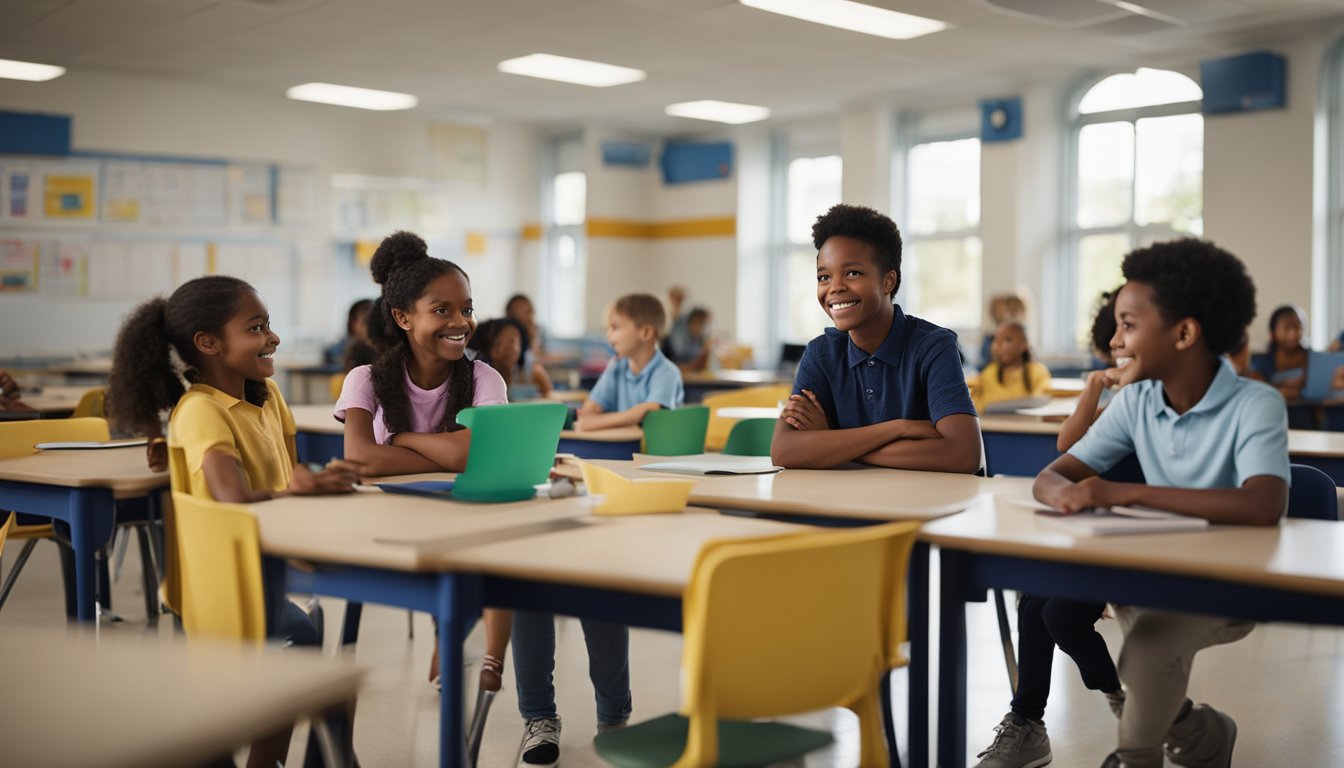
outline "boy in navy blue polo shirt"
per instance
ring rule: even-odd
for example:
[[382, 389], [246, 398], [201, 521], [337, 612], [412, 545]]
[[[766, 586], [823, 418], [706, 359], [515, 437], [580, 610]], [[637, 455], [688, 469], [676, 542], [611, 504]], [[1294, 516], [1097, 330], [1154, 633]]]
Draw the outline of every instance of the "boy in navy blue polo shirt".
[[812, 231], [817, 254], [817, 294], [819, 303], [836, 325], [809, 343], [799, 364], [793, 393], [777, 424], [771, 448], [773, 462], [792, 468], [828, 468], [855, 461], [886, 467], [972, 473], [981, 467], [982, 446], [978, 420], [967, 389], [953, 332], [906, 314], [893, 301], [900, 284], [901, 238], [894, 221], [871, 208], [839, 204], [817, 219]]

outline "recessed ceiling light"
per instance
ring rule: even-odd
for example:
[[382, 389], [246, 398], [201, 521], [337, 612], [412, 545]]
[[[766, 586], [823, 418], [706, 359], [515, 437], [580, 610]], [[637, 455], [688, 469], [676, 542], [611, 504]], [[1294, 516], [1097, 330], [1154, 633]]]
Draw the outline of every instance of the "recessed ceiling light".
[[891, 39], [911, 39], [946, 29], [948, 25], [942, 21], [886, 9], [849, 0], [739, 0], [743, 5], [807, 21]]
[[0, 59], [0, 78], [38, 82], [50, 80], [61, 76], [66, 72], [65, 68], [58, 66], [12, 60]]
[[496, 66], [501, 72], [594, 87], [610, 87], [644, 80], [647, 75], [642, 70], [597, 62], [541, 53], [535, 53], [527, 56], [502, 61]]
[[418, 106], [418, 98], [410, 94], [316, 82], [291, 87], [286, 92], [286, 96], [291, 99], [380, 111], [386, 111], [410, 109]]
[[668, 115], [733, 124], [742, 124], [763, 120], [769, 117], [770, 111], [767, 107], [711, 100], [699, 100], [668, 105], [664, 110]]

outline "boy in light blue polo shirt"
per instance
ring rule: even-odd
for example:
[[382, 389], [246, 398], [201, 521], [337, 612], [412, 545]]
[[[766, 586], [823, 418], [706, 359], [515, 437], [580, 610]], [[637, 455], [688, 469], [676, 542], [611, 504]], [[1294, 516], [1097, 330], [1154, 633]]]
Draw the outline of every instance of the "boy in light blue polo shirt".
[[685, 398], [680, 369], [660, 351], [659, 346], [666, 320], [662, 303], [650, 294], [630, 294], [620, 298], [609, 311], [607, 317], [607, 338], [617, 355], [607, 366], [578, 413], [575, 430], [584, 431], [638, 425], [650, 410], [679, 408]]
[[[1209, 243], [1192, 238], [1156, 244], [1130, 253], [1122, 264], [1126, 282], [1116, 299], [1117, 332], [1110, 343], [1125, 386], [1082, 439], [1038, 475], [1034, 488], [1036, 498], [1068, 514], [1094, 507], [1142, 505], [1204, 518], [1219, 524], [1274, 526], [1286, 512], [1289, 482], [1286, 409], [1282, 398], [1265, 384], [1238, 377], [1222, 356], [1235, 348], [1255, 313], [1255, 288], [1239, 259]], [[1126, 635], [1117, 669], [1128, 693], [1120, 721], [1118, 747], [1104, 765], [1143, 768], [1162, 766], [1164, 756], [1181, 766], [1229, 766], [1237, 730], [1233, 719], [1207, 705], [1193, 705], [1185, 695], [1196, 651], [1245, 637], [1253, 623], [1121, 605], [1116, 611]], [[1097, 477], [1132, 452], [1138, 457], [1147, 484], [1109, 482]]]

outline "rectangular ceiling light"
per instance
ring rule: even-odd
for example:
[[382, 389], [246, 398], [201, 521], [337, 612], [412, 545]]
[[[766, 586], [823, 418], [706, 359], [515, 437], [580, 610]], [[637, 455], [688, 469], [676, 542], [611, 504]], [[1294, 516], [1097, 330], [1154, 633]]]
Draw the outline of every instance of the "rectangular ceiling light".
[[527, 56], [501, 61], [496, 68], [501, 72], [594, 87], [607, 87], [642, 81], [648, 76], [642, 70], [597, 62], [541, 53], [535, 53]]
[[946, 29], [948, 25], [942, 21], [890, 10], [848, 0], [740, 0], [742, 5], [811, 22], [891, 39], [904, 40], [918, 37]]
[[58, 66], [12, 60], [0, 59], [0, 78], [38, 82], [51, 80], [60, 76], [67, 72], [65, 68]]
[[418, 98], [410, 94], [316, 82], [291, 87], [286, 92], [286, 96], [291, 99], [380, 111], [388, 111], [410, 109], [418, 106]]
[[667, 115], [733, 124], [742, 124], [763, 120], [769, 117], [770, 111], [767, 107], [711, 100], [699, 100], [668, 105], [665, 109]]

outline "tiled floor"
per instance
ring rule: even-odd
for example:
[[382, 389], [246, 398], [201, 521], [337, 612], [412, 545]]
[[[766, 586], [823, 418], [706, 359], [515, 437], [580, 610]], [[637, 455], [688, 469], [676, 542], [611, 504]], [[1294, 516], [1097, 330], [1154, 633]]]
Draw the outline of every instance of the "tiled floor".
[[[1241, 728], [1234, 765], [1249, 768], [1344, 765], [1344, 632], [1334, 629], [1263, 625], [1242, 642], [1202, 652], [1196, 663], [1191, 696], [1213, 703], [1236, 718]], [[408, 640], [406, 612], [366, 605], [356, 658], [371, 672], [357, 708], [355, 746], [363, 767], [438, 765], [437, 695], [425, 679], [434, 636], [428, 616], [415, 616], [415, 637]], [[1115, 724], [1101, 696], [1083, 688], [1069, 660], [1060, 655], [1047, 720], [1057, 766], [1097, 766], [1113, 745]], [[574, 768], [602, 765], [591, 747], [595, 721], [581, 630], [575, 620], [561, 619], [558, 636], [557, 685], [563, 728], [562, 764]], [[986, 604], [971, 609], [969, 743], [972, 755], [987, 744], [1008, 703], [1009, 694], [992, 613]], [[639, 630], [632, 632], [632, 669], [636, 721], [677, 708], [680, 636]], [[60, 624], [64, 622], [55, 545], [41, 542], [0, 617], [0, 629], [25, 624]], [[521, 731], [510, 667], [488, 723], [480, 761], [482, 767], [514, 765]], [[102, 623], [100, 631], [122, 633], [154, 632], [164, 642], [179, 642], [167, 620], [147, 631], [139, 592], [138, 561], [133, 542], [114, 592], [114, 607], [125, 615], [124, 623]], [[806, 766], [853, 766], [856, 762], [856, 719], [846, 711], [816, 713], [799, 720], [835, 732], [836, 746], [808, 757]], [[334, 638], [342, 611], [340, 601], [324, 600], [329, 636]], [[906, 674], [895, 674], [898, 719], [904, 722]], [[1101, 624], [1114, 653], [1120, 642], [1115, 621]], [[467, 643], [468, 657], [479, 658], [482, 649], [479, 629]], [[11, 542], [4, 555], [4, 572], [8, 571], [20, 546]], [[474, 689], [468, 693], [468, 707], [474, 702]], [[908, 744], [902, 725], [900, 744]], [[298, 757], [298, 740], [290, 758]]]

